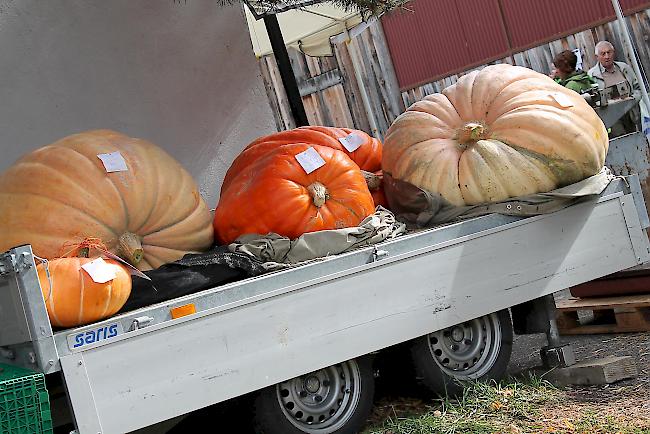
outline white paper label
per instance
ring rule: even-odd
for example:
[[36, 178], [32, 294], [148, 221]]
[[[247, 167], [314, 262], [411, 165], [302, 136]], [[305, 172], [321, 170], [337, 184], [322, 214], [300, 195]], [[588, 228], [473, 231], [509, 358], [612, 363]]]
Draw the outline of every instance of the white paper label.
[[305, 171], [308, 174], [325, 165], [325, 161], [323, 159], [313, 147], [309, 147], [307, 150], [295, 155], [296, 159]]
[[352, 133], [347, 136], [338, 139], [348, 152], [353, 152], [359, 148], [365, 141], [364, 137], [357, 133]]
[[116, 278], [117, 276], [115, 268], [110, 264], [106, 263], [101, 257], [82, 265], [82, 269], [88, 273], [94, 282], [102, 284], [110, 281]]
[[554, 93], [550, 94], [551, 97], [560, 107], [565, 108], [569, 108], [574, 106], [574, 104], [570, 97], [561, 93]]
[[108, 173], [114, 172], [129, 171], [125, 160], [119, 151], [103, 154], [98, 154], [97, 156], [102, 162], [105, 168]]

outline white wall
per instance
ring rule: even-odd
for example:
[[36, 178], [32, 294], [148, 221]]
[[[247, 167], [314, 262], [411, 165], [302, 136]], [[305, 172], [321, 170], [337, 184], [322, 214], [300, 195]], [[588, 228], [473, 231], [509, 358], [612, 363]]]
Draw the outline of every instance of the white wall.
[[75, 132], [98, 128], [109, 128], [159, 144], [180, 161], [196, 178], [210, 207], [214, 207], [225, 171], [239, 151], [253, 139], [275, 130], [275, 125], [252, 49], [245, 19], [241, 7], [219, 7], [217, 0], [0, 0], [0, 171], [5, 169], [24, 153]]

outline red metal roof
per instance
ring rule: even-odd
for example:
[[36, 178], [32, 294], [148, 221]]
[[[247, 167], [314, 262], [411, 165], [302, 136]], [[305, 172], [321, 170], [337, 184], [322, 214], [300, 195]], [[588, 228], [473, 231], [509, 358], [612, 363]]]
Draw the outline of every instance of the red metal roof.
[[[574, 0], [563, 2], [555, 0], [414, 0], [407, 5], [410, 11], [400, 11], [383, 16], [382, 23], [400, 87], [407, 89], [510, 54], [593, 26], [614, 18], [614, 12], [610, 0]], [[650, 7], [650, 0], [621, 0], [621, 5], [627, 13]]]
[[483, 58], [493, 56], [508, 49], [506, 36], [502, 25], [497, 25], [500, 21], [498, 0], [417, 0], [408, 4], [408, 8], [414, 12], [400, 11], [385, 16], [382, 21], [385, 34], [399, 83], [402, 88], [422, 82], [431, 77], [441, 75]]
[[[598, 23], [615, 18], [615, 14], [610, 0], [573, 0], [560, 3], [556, 0], [502, 0], [504, 20], [511, 38], [511, 48], [516, 51], [543, 41], [558, 38], [570, 32], [575, 32], [592, 26]], [[621, 7], [628, 12], [634, 10], [645, 7], [650, 7], [650, 2], [641, 0], [621, 0]]]

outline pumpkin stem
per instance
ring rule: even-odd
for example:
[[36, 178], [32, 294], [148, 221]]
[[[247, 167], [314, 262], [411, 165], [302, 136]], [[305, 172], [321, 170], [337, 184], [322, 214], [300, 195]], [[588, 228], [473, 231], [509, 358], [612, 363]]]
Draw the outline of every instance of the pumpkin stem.
[[135, 267], [143, 259], [144, 253], [140, 238], [135, 234], [127, 232], [120, 236], [118, 241], [119, 255], [121, 257]]
[[314, 205], [318, 208], [322, 207], [325, 203], [328, 198], [329, 200], [329, 193], [324, 185], [319, 182], [315, 182], [307, 187], [307, 189], [313, 197], [313, 201]]
[[361, 172], [365, 179], [367, 184], [370, 191], [374, 191], [379, 189], [381, 184], [381, 177], [378, 175], [374, 173], [362, 170], [361, 171]]
[[474, 142], [487, 138], [487, 128], [483, 124], [476, 122], [470, 122], [466, 124], [459, 130], [458, 139], [460, 143], [465, 144], [463, 143]]

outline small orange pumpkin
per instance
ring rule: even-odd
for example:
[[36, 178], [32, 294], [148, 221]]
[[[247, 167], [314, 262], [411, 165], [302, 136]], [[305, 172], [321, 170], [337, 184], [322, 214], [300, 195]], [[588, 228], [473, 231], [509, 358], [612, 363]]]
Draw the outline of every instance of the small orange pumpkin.
[[48, 261], [49, 280], [45, 266], [42, 262], [37, 267], [38, 276], [51, 324], [56, 327], [72, 327], [91, 323], [111, 316], [121, 309], [126, 302], [130, 294], [132, 284], [129, 272], [125, 266], [112, 259], [104, 259], [107, 265], [114, 269], [116, 276], [113, 280], [105, 283], [96, 283], [87, 272], [82, 269], [83, 265], [94, 259], [81, 257], [65, 257]]

